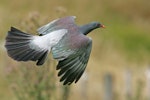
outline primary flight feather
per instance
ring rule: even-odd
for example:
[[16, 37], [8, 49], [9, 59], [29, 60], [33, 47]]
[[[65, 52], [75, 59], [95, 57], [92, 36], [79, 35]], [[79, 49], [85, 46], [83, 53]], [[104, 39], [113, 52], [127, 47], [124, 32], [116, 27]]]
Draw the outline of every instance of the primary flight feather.
[[35, 36], [21, 31], [13, 27], [12, 26], [6, 37], [6, 41], [5, 45], [8, 55], [15, 60], [20, 61], [34, 61], [38, 62], [35, 64], [40, 65], [44, 64], [45, 61], [49, 52], [52, 51], [53, 58], [57, 60], [58, 60], [58, 64], [56, 68], [58, 70], [60, 70], [57, 76], [61, 76], [60, 81], [64, 81], [63, 82], [64, 85], [68, 84], [69, 86], [72, 82], [76, 82], [75, 83], [79, 80], [83, 73], [87, 65], [91, 51], [92, 46], [92, 42], [91, 38], [87, 37], [86, 35], [93, 30], [100, 27], [104, 28], [104, 25], [103, 25], [98, 22], [94, 22], [81, 26], [77, 26], [75, 23], [75, 17], [73, 16], [67, 16], [69, 17], [60, 18], [53, 21], [41, 27], [37, 30], [39, 34], [39, 36]]

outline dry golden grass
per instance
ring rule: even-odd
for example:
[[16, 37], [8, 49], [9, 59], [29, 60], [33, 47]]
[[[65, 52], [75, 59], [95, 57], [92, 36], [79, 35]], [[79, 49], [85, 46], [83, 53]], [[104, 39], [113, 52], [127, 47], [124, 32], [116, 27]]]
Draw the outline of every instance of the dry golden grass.
[[[0, 68], [0, 89], [3, 91], [0, 91], [0, 98], [3, 100], [16, 100], [10, 88], [10, 83], [8, 83], [5, 76], [6, 72], [3, 70], [11, 65], [16, 67], [18, 63], [8, 57], [5, 50], [3, 46], [6, 34], [11, 25], [22, 29], [25, 31], [32, 29], [34, 34], [36, 34], [36, 28], [35, 30], [31, 23], [28, 30], [25, 25], [31, 22], [27, 19], [35, 15], [40, 22], [40, 26], [46, 24], [48, 19], [50, 21], [59, 17], [71, 15], [77, 16], [76, 22], [79, 24], [84, 24], [93, 21], [100, 21], [106, 25], [106, 29], [99, 29], [92, 32], [89, 36], [93, 38], [93, 47], [90, 59], [86, 70], [88, 74], [87, 87], [87, 91], [89, 100], [98, 100], [103, 99], [103, 77], [107, 72], [111, 73], [114, 77], [114, 86], [117, 100], [124, 100], [124, 74], [126, 69], [130, 69], [133, 74], [133, 94], [136, 94], [137, 81], [138, 79], [142, 80], [145, 84], [146, 79], [144, 74], [150, 60], [150, 40], [149, 36], [150, 16], [150, 6], [147, 0], [128, 0], [124, 1], [116, 0], [112, 1], [108, 0], [91, 0], [93, 1], [79, 0], [70, 1], [68, 0], [64, 1], [56, 0], [55, 1], [49, 0], [21, 0], [12, 0], [14, 1], [6, 0], [1, 0], [0, 7], [0, 25], [1, 23], [0, 32], [1, 32], [0, 37], [1, 41], [0, 60], [1, 61]], [[71, 93], [70, 100], [75, 100], [83, 98], [81, 91], [83, 83], [81, 79], [78, 84], [71, 86], [73, 87]], [[144, 91], [144, 95], [146, 94]], [[40, 16], [39, 18], [38, 13]]]

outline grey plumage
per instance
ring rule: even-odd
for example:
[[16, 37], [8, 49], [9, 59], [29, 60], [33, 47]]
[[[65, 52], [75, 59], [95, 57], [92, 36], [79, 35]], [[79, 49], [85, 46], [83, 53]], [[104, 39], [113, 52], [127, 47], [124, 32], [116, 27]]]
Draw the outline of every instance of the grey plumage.
[[70, 17], [66, 17], [58, 19], [41, 27], [37, 30], [40, 36], [34, 36], [21, 31], [15, 28], [11, 27], [11, 29], [8, 33], [6, 39], [5, 47], [6, 47], [8, 55], [15, 60], [20, 61], [29, 61], [29, 60], [33, 61], [37, 61], [37, 65], [43, 65], [45, 61], [49, 52], [52, 51], [53, 57], [54, 59], [58, 60], [58, 64], [56, 67], [57, 70], [60, 70], [57, 75], [60, 76], [60, 81], [61, 81], [65, 82], [63, 83], [64, 85], [68, 84], [69, 85], [74, 82], [78, 82], [78, 81], [82, 75], [87, 65], [91, 51], [92, 45], [92, 40], [88, 37], [84, 35], [86, 35], [93, 30], [97, 28], [103, 27], [103, 25], [97, 22], [92, 22], [92, 23], [81, 26], [77, 26], [74, 21], [75, 17], [73, 16], [68, 16]]
[[74, 80], [75, 82], [75, 83], [79, 80], [85, 69], [87, 65], [87, 63], [89, 59], [90, 54], [92, 45], [92, 41], [90, 39], [89, 42], [85, 47], [81, 48], [83, 50], [79, 50], [75, 53], [77, 53], [77, 56], [76, 54], [72, 55], [66, 59], [61, 61], [60, 60], [57, 66], [57, 70], [61, 69], [60, 70], [58, 74], [58, 76], [62, 76], [60, 80], [60, 81], [64, 81], [64, 85], [69, 84], [71, 84]]
[[31, 49], [31, 45], [32, 46], [30, 43], [33, 37], [32, 35], [25, 33], [13, 27], [12, 26], [10, 31], [8, 31], [8, 36], [7, 34], [5, 46], [7, 50], [9, 56], [15, 60], [20, 61], [30, 61], [28, 60], [37, 61], [38, 59], [37, 65], [42, 65], [45, 61], [46, 57], [48, 53], [48, 50], [43, 50], [39, 48], [40, 49]]

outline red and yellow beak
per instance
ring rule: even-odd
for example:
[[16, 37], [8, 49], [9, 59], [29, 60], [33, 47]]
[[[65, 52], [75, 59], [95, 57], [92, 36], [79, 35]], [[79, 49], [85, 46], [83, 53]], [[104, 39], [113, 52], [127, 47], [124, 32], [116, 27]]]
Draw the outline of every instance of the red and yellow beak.
[[107, 28], [103, 25], [99, 26], [102, 28]]

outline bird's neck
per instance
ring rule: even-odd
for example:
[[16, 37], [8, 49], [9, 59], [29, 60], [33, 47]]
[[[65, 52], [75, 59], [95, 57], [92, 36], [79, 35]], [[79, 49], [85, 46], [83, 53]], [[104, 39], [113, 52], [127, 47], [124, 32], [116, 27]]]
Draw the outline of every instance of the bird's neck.
[[80, 31], [85, 35], [86, 35], [92, 31], [93, 30], [97, 28], [98, 27], [95, 27], [90, 24], [85, 24], [87, 25], [80, 26]]

